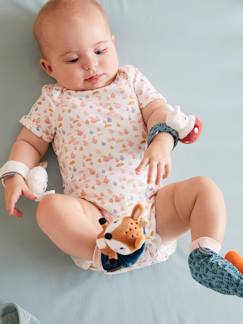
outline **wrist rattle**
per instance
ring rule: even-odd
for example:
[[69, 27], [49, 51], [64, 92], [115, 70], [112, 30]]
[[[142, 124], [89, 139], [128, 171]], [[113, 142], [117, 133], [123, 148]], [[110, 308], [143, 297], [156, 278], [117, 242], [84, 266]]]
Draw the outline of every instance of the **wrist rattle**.
[[174, 139], [174, 148], [179, 141], [185, 144], [190, 144], [195, 142], [199, 137], [201, 133], [202, 129], [202, 124], [200, 120], [196, 117], [192, 115], [187, 115], [182, 112], [179, 106], [175, 106], [175, 109], [168, 105], [167, 106], [168, 110], [165, 122], [163, 123], [159, 123], [153, 126], [150, 130], [147, 139], [148, 147], [156, 135], [161, 132], [166, 132], [172, 135]]
[[47, 191], [46, 190], [48, 182], [48, 175], [46, 171], [47, 163], [48, 162], [44, 162], [37, 166], [31, 169], [26, 165], [20, 161], [16, 161], [10, 160], [3, 165], [0, 170], [0, 179], [4, 187], [4, 178], [9, 177], [7, 176], [12, 176], [17, 173], [23, 177], [27, 184], [31, 192], [37, 197], [36, 201], [40, 201], [45, 195], [55, 193], [55, 190]]

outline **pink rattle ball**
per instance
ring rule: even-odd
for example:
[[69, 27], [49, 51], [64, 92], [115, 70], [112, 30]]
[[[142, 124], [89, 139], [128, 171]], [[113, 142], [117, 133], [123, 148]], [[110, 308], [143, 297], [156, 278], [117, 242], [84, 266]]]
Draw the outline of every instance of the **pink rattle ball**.
[[194, 126], [193, 128], [188, 135], [181, 139], [179, 139], [182, 143], [186, 144], [190, 144], [195, 142], [199, 137], [201, 133], [202, 129], [202, 122], [196, 117]]

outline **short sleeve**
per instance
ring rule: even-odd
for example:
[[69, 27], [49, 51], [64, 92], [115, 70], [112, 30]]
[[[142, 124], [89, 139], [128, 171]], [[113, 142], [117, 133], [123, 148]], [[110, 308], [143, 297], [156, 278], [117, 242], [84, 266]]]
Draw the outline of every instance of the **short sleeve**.
[[140, 108], [141, 110], [145, 107], [150, 103], [155, 100], [160, 99], [166, 102], [166, 99], [156, 90], [148, 79], [136, 68], [134, 68], [134, 74], [133, 83], [136, 95], [137, 95], [138, 100]]
[[48, 143], [52, 142], [55, 135], [56, 127], [55, 109], [55, 105], [53, 101], [53, 85], [46, 85], [43, 86], [41, 95], [31, 108], [29, 114], [25, 115], [20, 119], [20, 123], [36, 135], [41, 138]]

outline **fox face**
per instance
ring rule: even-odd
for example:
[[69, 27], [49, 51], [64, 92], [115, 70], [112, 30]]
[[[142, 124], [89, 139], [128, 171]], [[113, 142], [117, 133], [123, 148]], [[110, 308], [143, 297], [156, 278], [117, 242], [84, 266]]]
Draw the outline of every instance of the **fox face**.
[[[142, 222], [140, 218], [144, 210], [142, 205], [137, 204], [134, 208], [131, 216], [117, 218], [108, 225], [105, 218], [102, 218], [99, 220], [101, 225], [103, 226], [103, 230], [100, 234], [97, 239], [97, 245], [103, 253], [107, 255], [112, 251], [123, 255], [127, 255], [131, 254], [137, 250], [142, 246], [145, 241], [145, 237], [143, 229]], [[114, 253], [112, 253], [112, 254], [114, 258]]]

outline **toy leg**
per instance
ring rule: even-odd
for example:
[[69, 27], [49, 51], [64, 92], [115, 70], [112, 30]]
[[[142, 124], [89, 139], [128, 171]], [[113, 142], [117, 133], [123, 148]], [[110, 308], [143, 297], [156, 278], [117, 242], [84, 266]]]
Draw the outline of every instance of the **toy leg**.
[[47, 195], [42, 199], [37, 207], [36, 216], [38, 225], [42, 230], [61, 250], [69, 255], [86, 260], [92, 260], [93, 255], [96, 243], [96, 238], [98, 234], [102, 229], [98, 220], [102, 215], [98, 209], [91, 203], [83, 199], [78, 199], [71, 196], [59, 194]]
[[234, 266], [218, 254], [224, 235], [226, 220], [226, 213], [224, 199], [222, 193], [212, 180], [204, 177], [196, 177], [166, 186], [157, 193], [156, 200], [156, 213], [157, 231], [165, 245], [177, 238], [181, 234], [190, 229], [193, 243], [192, 246], [193, 249], [189, 256], [188, 260], [191, 273], [194, 279], [203, 285], [224, 294], [234, 294], [243, 297], [243, 277]]

